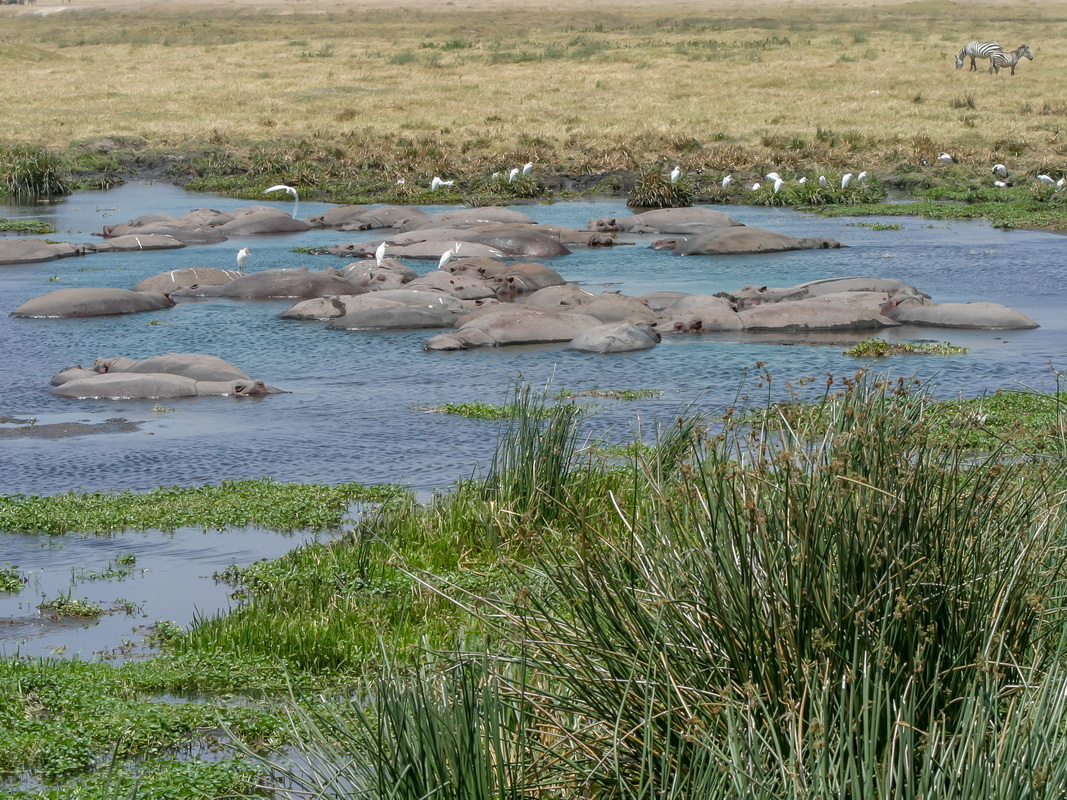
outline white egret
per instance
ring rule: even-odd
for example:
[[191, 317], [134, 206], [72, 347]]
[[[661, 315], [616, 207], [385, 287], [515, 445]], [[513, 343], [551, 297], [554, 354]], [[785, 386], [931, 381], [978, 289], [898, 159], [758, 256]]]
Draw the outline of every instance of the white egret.
[[382, 241], [376, 249], [375, 253], [376, 265], [378, 266], [382, 266], [387, 252], [387, 245], [385, 241]]
[[944, 164], [958, 163], [957, 159], [951, 155], [945, 152], [941, 152], [937, 157], [938, 161]]
[[533, 162], [527, 162], [522, 169], [522, 175], [529, 175], [532, 170], [534, 166]]
[[846, 189], [849, 185], [853, 177], [852, 173], [847, 173], [842, 176], [841, 183], [841, 188], [842, 190]]
[[775, 194], [779, 193], [784, 183], [784, 181], [779, 177], [774, 180], [773, 189]]
[[994, 186], [998, 188], [1005, 188], [1009, 186], [1009, 184], [1003, 181], [999, 180], [994, 180]]
[[1001, 163], [998, 163], [992, 166], [992, 173], [1002, 179], [1005, 179], [1010, 175], [1005, 165]]
[[1062, 189], [1067, 183], [1067, 178], [1061, 177], [1056, 183], [1057, 188]]
[[439, 177], [435, 176], [431, 181], [430, 190], [435, 191], [439, 188], [443, 186], [454, 186], [454, 180], [444, 180]]
[[754, 182], [751, 187], [751, 191], [757, 191], [761, 188], [761, 184], [758, 182]]
[[781, 180], [781, 176], [777, 172], [773, 171], [765, 175], [766, 180]]
[[1054, 184], [1055, 182], [1049, 175], [1045, 174], [1041, 174], [1037, 176], [1038, 180], [1042, 181], [1042, 182], [1050, 184]]
[[442, 270], [445, 266], [453, 257], [458, 256], [459, 250], [462, 243], [457, 241], [453, 246], [453, 247], [443, 253], [439, 260], [438, 266], [438, 270]]
[[264, 194], [280, 191], [284, 191], [291, 195], [294, 201], [292, 215], [295, 219], [299, 200], [299, 196], [295, 187], [283, 184], [279, 184], [264, 190]]
[[856, 177], [856, 181], [861, 181], [865, 179], [868, 175], [868, 171], [861, 171]]
[[733, 182], [732, 176], [729, 175], [722, 177], [721, 186], [723, 189], [727, 189]]
[[236, 258], [237, 271], [243, 273], [245, 264], [250, 256], [250, 250], [246, 247], [238, 251]]
[[676, 165], [670, 174], [670, 183], [673, 184], [677, 183], [681, 175], [681, 168]]
[[798, 181], [799, 184], [806, 184], [807, 180], [808, 180], [806, 176], [802, 176]]
[[821, 175], [818, 180], [820, 187], [824, 188], [828, 188], [828, 182], [825, 176]]
[[520, 173], [520, 169], [516, 167], [517, 168], [512, 168], [509, 174], [508, 182], [513, 183], [516, 179]]

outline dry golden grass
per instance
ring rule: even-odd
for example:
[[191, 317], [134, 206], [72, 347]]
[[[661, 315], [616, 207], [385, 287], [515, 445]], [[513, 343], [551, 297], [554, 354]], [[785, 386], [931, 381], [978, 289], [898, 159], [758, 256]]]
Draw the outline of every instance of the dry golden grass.
[[[838, 2], [789, 0], [673, 6], [581, 0], [572, 3], [402, 0], [393, 3], [310, 0], [128, 2], [124, 0], [41, 0], [32, 6], [0, 6], [0, 60], [8, 77], [0, 139], [59, 147], [108, 136], [139, 136], [152, 145], [177, 148], [196, 141], [239, 146], [295, 137], [299, 147], [376, 146], [394, 150], [396, 174], [404, 173], [403, 149], [440, 145], [440, 168], [457, 168], [476, 155], [554, 161], [575, 172], [632, 169], [660, 158], [690, 167], [742, 167], [756, 159], [828, 168], [890, 168], [947, 150], [971, 164], [1006, 161], [1017, 170], [1063, 171], [1067, 142], [1060, 141], [1067, 96], [1062, 74], [1067, 3]], [[972, 38], [996, 38], [1007, 48], [1029, 43], [1036, 60], [1022, 62], [1015, 76], [954, 69], [954, 53]]]

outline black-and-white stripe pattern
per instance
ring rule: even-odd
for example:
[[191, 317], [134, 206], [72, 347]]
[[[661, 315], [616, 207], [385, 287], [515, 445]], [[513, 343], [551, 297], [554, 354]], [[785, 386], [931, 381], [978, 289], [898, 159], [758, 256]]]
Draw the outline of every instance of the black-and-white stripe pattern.
[[1018, 48], [1013, 51], [1001, 52], [994, 53], [990, 56], [991, 64], [989, 72], [999, 74], [1000, 69], [1004, 67], [1010, 67], [1010, 74], [1014, 75], [1016, 66], [1021, 58], [1026, 58], [1032, 61], [1033, 56], [1027, 45], [1023, 44]]
[[1002, 49], [999, 43], [994, 41], [976, 41], [970, 42], [962, 48], [956, 56], [956, 68], [961, 69], [966, 58], [970, 57], [970, 71], [977, 71], [976, 58], [990, 58], [993, 53], [1000, 52]]

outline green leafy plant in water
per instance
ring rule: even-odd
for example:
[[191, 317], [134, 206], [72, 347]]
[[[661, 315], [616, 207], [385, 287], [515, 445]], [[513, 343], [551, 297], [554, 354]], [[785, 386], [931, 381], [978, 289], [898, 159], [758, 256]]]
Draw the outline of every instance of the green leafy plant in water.
[[0, 569], [0, 593], [14, 593], [21, 590], [28, 580], [19, 570], [18, 566], [7, 566]]
[[53, 613], [58, 616], [63, 616], [85, 618], [97, 618], [104, 614], [105, 610], [101, 604], [85, 599], [77, 599], [68, 593], [42, 603], [37, 608]]
[[[495, 404], [477, 401], [470, 402], [452, 402], [423, 409], [432, 412], [454, 414], [479, 419], [499, 420], [515, 418], [524, 410], [515, 404]], [[543, 417], [550, 413], [548, 409], [542, 408], [537, 412]]]
[[581, 397], [589, 397], [626, 400], [630, 401], [640, 399], [657, 397], [661, 395], [663, 391], [647, 389], [627, 390], [591, 388], [587, 390], [579, 391], [561, 390], [555, 395], [559, 399], [569, 399]]
[[904, 354], [927, 355], [949, 355], [964, 354], [968, 352], [968, 348], [944, 342], [889, 342], [885, 340], [875, 338], [860, 342], [844, 351], [844, 355], [859, 357], [881, 357]]

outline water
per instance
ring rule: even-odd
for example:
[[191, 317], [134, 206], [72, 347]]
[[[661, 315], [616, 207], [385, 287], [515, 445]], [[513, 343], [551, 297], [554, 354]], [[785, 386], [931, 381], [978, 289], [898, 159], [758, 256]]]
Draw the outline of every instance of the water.
[[[0, 494], [49, 494], [73, 490], [136, 490], [263, 477], [299, 482], [396, 482], [424, 492], [472, 475], [491, 456], [496, 434], [494, 423], [425, 411], [447, 402], [504, 401], [516, 380], [559, 389], [654, 389], [662, 394], [635, 403], [599, 401], [598, 433], [627, 440], [636, 419], [644, 429], [691, 406], [713, 410], [733, 403], [743, 374], [761, 361], [774, 377], [773, 392], [803, 376], [850, 375], [864, 362], [842, 355], [843, 348], [865, 334], [773, 337], [730, 334], [672, 337], [648, 352], [607, 356], [569, 353], [551, 345], [428, 354], [422, 346], [434, 331], [368, 333], [326, 330], [324, 323], [277, 320], [289, 301], [182, 300], [173, 310], [152, 314], [65, 320], [13, 319], [7, 314], [23, 301], [58, 288], [89, 286], [127, 287], [168, 269], [197, 266], [233, 268], [237, 250], [247, 245], [253, 253], [248, 271], [304, 265], [317, 270], [348, 263], [334, 257], [293, 253], [293, 247], [328, 246], [380, 235], [313, 231], [301, 234], [251, 237], [173, 251], [103, 254], [0, 269], [0, 337], [7, 357], [0, 359], [0, 418], [96, 424], [119, 417], [139, 424], [136, 431], [73, 436], [0, 438]], [[793, 235], [833, 237], [849, 246], [838, 250], [732, 257], [680, 257], [647, 248], [649, 237], [627, 237], [634, 246], [580, 250], [549, 263], [564, 276], [594, 292], [618, 290], [630, 296], [661, 289], [707, 294], [752, 285], [788, 286], [821, 278], [862, 275], [896, 278], [916, 286], [940, 302], [995, 301], [1017, 308], [1042, 324], [1033, 331], [992, 332], [905, 328], [880, 333], [884, 338], [945, 340], [971, 348], [967, 355], [947, 357], [894, 357], [877, 362], [886, 373], [927, 378], [940, 396], [974, 396], [1000, 387], [1054, 389], [1053, 367], [1061, 367], [1067, 343], [1065, 238], [1051, 233], [995, 230], [983, 223], [866, 218], [903, 224], [903, 230], [875, 231], [847, 219], [824, 219], [785, 209], [734, 207], [726, 209], [744, 223]], [[69, 400], [52, 396], [49, 381], [58, 370], [74, 364], [90, 365], [98, 356], [145, 357], [167, 352], [203, 352], [221, 357], [289, 393], [241, 400], [218, 397], [136, 401]], [[0, 215], [49, 219], [60, 232], [51, 238], [86, 243], [103, 227], [157, 210], [181, 215], [196, 207], [232, 210], [249, 202], [187, 192], [165, 184], [130, 184], [110, 192], [81, 194], [46, 208], [8, 207]], [[180, 589], [141, 610], [142, 616], [188, 623], [192, 612], [175, 599], [184, 593], [198, 597], [212, 570], [273, 550], [262, 536], [231, 557], [229, 535], [197, 539], [196, 547], [218, 551], [209, 570], [182, 548], [153, 560], [153, 581], [173, 572]], [[62, 572], [68, 553], [80, 564], [105, 558], [32, 536], [0, 537], [0, 565], [46, 562]], [[629, 214], [622, 201], [615, 199], [523, 207], [536, 221], [580, 227], [591, 217]], [[110, 540], [118, 550], [137, 551], [148, 538]], [[299, 216], [321, 213], [329, 206], [301, 201]], [[34, 648], [53, 646], [54, 639], [33, 635]], [[412, 263], [421, 273], [437, 266], [429, 261]], [[109, 585], [103, 594], [119, 596], [121, 587]]]

